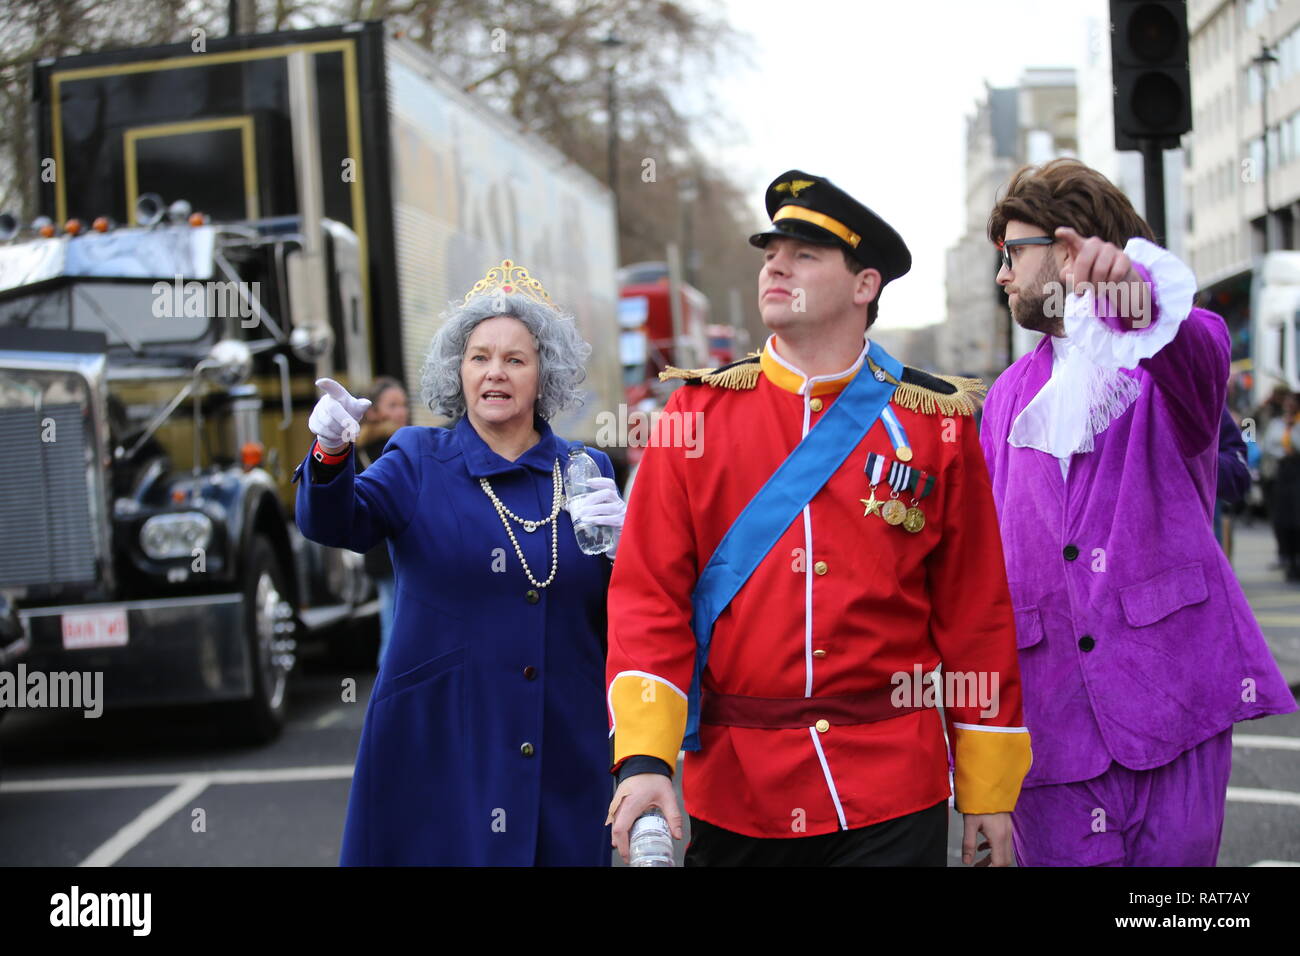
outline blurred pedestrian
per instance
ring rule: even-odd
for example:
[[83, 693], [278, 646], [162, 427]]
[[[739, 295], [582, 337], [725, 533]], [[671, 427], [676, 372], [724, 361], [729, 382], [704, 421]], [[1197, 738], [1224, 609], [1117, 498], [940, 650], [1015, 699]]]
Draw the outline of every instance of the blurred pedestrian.
[[[374, 379], [368, 394], [371, 404], [362, 421], [357, 440], [358, 471], [365, 471], [384, 451], [390, 438], [409, 423], [409, 409], [407, 393], [401, 382], [394, 378], [383, 376]], [[380, 613], [380, 643], [377, 663], [381, 664], [391, 635], [395, 588], [394, 573], [387, 541], [383, 541], [365, 554], [365, 571], [376, 583]]]
[[1004, 253], [996, 281], [1007, 289], [1013, 320], [1042, 336], [1035, 349], [1004, 372], [989, 391], [982, 435], [998, 508], [1018, 635], [1027, 724], [1034, 741], [1034, 761], [1012, 817], [1017, 858], [1022, 865], [1215, 865], [1222, 831], [1235, 723], [1297, 708], [1235, 575], [1213, 537], [1211, 517], [1230, 358], [1229, 333], [1222, 317], [1193, 306], [1197, 280], [1185, 264], [1155, 242], [1150, 228], [1115, 184], [1076, 159], [1060, 159], [1018, 171], [989, 216], [988, 235]]
[[1288, 391], [1281, 398], [1281, 411], [1270, 420], [1265, 431], [1262, 450], [1265, 459], [1273, 461], [1273, 478], [1269, 503], [1270, 515], [1278, 548], [1279, 561], [1288, 581], [1300, 581], [1300, 398]]
[[347, 811], [341, 860], [344, 865], [609, 865], [609, 835], [602, 822], [610, 794], [604, 667], [606, 596], [613, 552], [592, 556], [579, 549], [572, 521], [584, 519], [620, 529], [623, 510], [607, 454], [589, 449], [603, 476], [589, 482], [596, 490], [565, 510], [562, 471], [573, 446], [554, 434], [546, 420], [577, 403], [590, 346], [581, 339], [572, 316], [560, 313], [537, 281], [507, 259], [476, 285], [461, 305], [444, 315], [421, 376], [423, 398], [433, 412], [454, 420], [451, 428], [405, 427], [364, 474], [355, 475], [349, 439], [368, 406], [330, 379], [309, 423], [318, 439], [298, 472], [297, 522], [308, 539], [365, 553], [386, 538], [391, 544], [396, 584], [393, 632], [367, 707]]
[[[1251, 415], [1255, 423], [1256, 441], [1259, 445], [1259, 469], [1261, 497], [1275, 533], [1277, 552], [1276, 567], [1285, 569], [1286, 565], [1283, 554], [1283, 541], [1276, 537], [1277, 527], [1271, 514], [1279, 459], [1280, 443], [1271, 448], [1266, 447], [1271, 424], [1283, 415], [1283, 407], [1290, 390], [1286, 385], [1279, 384], [1274, 387], [1269, 396]], [[1278, 425], [1274, 430], [1280, 439], [1282, 425]]]
[[1225, 406], [1221, 417], [1218, 447], [1218, 468], [1213, 516], [1215, 536], [1228, 559], [1232, 561], [1232, 512], [1246, 497], [1251, 485], [1251, 474], [1247, 456], [1247, 448], [1235, 415]]

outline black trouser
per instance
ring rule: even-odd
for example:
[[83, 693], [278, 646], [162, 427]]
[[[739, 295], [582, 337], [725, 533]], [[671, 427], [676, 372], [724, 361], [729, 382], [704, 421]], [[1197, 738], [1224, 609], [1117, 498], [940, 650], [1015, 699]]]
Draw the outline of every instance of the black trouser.
[[861, 828], [821, 835], [785, 838], [757, 838], [738, 834], [690, 816], [691, 839], [685, 853], [684, 866], [947, 866], [948, 803], [946, 799], [933, 807]]

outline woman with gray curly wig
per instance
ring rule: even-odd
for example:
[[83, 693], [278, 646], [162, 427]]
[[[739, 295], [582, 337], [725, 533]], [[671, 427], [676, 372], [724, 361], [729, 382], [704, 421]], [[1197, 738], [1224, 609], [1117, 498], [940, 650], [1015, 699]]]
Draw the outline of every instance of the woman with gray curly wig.
[[562, 474], [573, 446], [554, 434], [546, 420], [578, 402], [590, 347], [527, 271], [505, 259], [447, 314], [433, 341], [421, 375], [422, 398], [432, 410], [453, 420], [449, 428], [405, 427], [396, 432], [380, 457], [359, 476], [350, 460], [357, 425], [367, 406], [329, 378], [308, 425], [318, 439], [295, 477], [309, 470], [297, 493], [297, 521], [304, 535], [323, 544], [363, 552], [386, 539], [397, 577], [393, 633], [369, 701], [349, 800], [341, 858], [343, 865], [609, 865], [611, 848], [603, 819], [611, 796], [605, 687], [605, 600], [613, 551], [585, 555], [575, 539], [574, 522], [620, 530], [625, 507], [616, 491], [609, 457], [587, 448], [603, 476], [589, 480], [593, 492], [565, 505]]

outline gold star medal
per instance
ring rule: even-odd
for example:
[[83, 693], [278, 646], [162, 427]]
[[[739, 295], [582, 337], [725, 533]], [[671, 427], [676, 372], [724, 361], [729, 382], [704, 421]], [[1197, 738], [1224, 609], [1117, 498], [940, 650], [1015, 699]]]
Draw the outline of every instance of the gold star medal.
[[865, 506], [864, 517], [874, 514], [883, 517], [881, 507], [884, 502], [875, 495], [876, 488], [882, 479], [885, 470], [886, 460], [882, 455], [875, 453], [868, 453], [864, 470], [867, 476], [870, 486], [870, 499], [858, 499]]

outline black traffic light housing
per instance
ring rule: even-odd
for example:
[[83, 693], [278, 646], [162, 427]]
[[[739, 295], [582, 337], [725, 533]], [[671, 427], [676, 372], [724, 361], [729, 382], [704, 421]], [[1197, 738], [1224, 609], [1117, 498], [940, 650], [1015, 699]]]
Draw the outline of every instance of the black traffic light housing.
[[1177, 148], [1181, 135], [1191, 129], [1190, 79], [1188, 65], [1188, 32], [1185, 0], [1110, 0], [1112, 74], [1115, 92], [1114, 103], [1115, 147], [1121, 150], [1140, 149], [1141, 140], [1156, 141], [1160, 149]]

